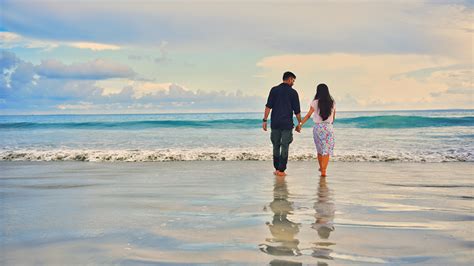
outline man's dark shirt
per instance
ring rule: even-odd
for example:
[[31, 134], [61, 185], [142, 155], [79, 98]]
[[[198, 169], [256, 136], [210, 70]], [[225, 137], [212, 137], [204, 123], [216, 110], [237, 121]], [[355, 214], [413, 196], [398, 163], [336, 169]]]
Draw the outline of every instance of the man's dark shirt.
[[295, 115], [300, 114], [300, 108], [299, 97], [297, 91], [287, 84], [282, 82], [280, 85], [276, 86], [271, 89], [265, 106], [272, 109], [271, 116], [271, 129], [291, 129], [294, 127], [293, 118], [293, 111]]

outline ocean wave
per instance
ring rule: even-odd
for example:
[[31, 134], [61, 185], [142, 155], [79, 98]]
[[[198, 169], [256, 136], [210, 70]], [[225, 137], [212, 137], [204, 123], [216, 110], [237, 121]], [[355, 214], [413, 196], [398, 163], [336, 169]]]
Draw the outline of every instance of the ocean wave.
[[413, 116], [389, 115], [382, 116], [365, 116], [350, 118], [343, 118], [336, 121], [335, 123], [340, 123], [350, 125], [350, 124], [360, 128], [408, 128], [431, 127], [467, 126], [474, 126], [474, 117], [470, 116], [462, 117], [435, 117]]
[[39, 129], [43, 128], [48, 129], [54, 128], [75, 129], [135, 129], [158, 128], [174, 128], [179, 127], [202, 128], [228, 128], [232, 129], [243, 128], [253, 128], [261, 125], [261, 119], [217, 119], [215, 120], [145, 120], [123, 121], [82, 122], [16, 122], [0, 123], [0, 129]]
[[[169, 128], [183, 127], [194, 128], [212, 128], [235, 129], [242, 129], [259, 128], [261, 125], [261, 119], [216, 119], [212, 120], [145, 120], [123, 121], [104, 121], [72, 122], [6, 122], [0, 123], [0, 129], [121, 129], [125, 130], [130, 129]], [[434, 117], [412, 116], [390, 115], [382, 116], [364, 116], [349, 118], [337, 118], [335, 122], [335, 126], [353, 127], [360, 128], [408, 128], [431, 127], [468, 126], [474, 126], [474, 117], [470, 116], [462, 117]], [[309, 122], [306, 127], [312, 126]]]
[[[215, 149], [203, 150], [199, 149], [189, 150], [175, 149], [153, 150], [93, 150], [75, 149], [33, 150], [25, 149], [23, 150], [8, 150], [0, 151], [0, 161], [76, 161], [99, 162], [155, 162], [178, 161], [272, 161], [272, 153], [259, 150], [233, 149]], [[357, 162], [474, 162], [474, 154], [466, 151], [456, 152], [421, 152], [415, 153], [399, 152], [371, 151], [373, 152], [347, 153], [339, 153], [332, 157], [332, 161]], [[301, 153], [294, 153], [289, 156], [289, 161], [311, 161], [316, 160], [315, 153], [306, 152]]]

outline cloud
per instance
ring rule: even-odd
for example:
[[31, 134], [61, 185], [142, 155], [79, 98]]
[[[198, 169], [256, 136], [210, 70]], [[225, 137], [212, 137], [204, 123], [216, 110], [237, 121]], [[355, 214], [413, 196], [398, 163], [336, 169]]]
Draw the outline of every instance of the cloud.
[[16, 65], [19, 61], [19, 60], [14, 53], [5, 50], [2, 50], [1, 54], [0, 52], [0, 67], [3, 69], [9, 69]]
[[20, 88], [20, 87], [29, 83], [33, 83], [34, 81], [33, 79], [35, 75], [35, 67], [32, 63], [28, 62], [20, 62], [17, 66], [15, 70], [11, 73], [10, 78], [10, 86], [14, 88]]
[[32, 38], [62, 41], [88, 41], [100, 43], [114, 43], [122, 45], [154, 45], [165, 40], [171, 42], [175, 48], [211, 51], [217, 49], [225, 50], [234, 47], [249, 49], [270, 50], [288, 53], [321, 53], [334, 52], [376, 54], [396, 53], [447, 54], [460, 58], [466, 55], [472, 48], [472, 24], [473, 8], [468, 1], [328, 1], [277, 1], [270, 4], [266, 1], [243, 2], [187, 1], [184, 6], [182, 2], [158, 1], [135, 2], [125, 1], [92, 1], [87, 4], [80, 2], [71, 2], [66, 5], [56, 1], [4, 1], [3, 21], [6, 28]]
[[166, 88], [147, 93], [136, 98], [136, 90], [140, 89], [130, 86], [126, 86], [118, 92], [105, 95], [96, 94], [95, 96], [90, 95], [87, 97], [77, 98], [74, 100], [56, 104], [53, 109], [47, 110], [51, 112], [65, 111], [73, 113], [132, 113], [155, 112], [159, 113], [180, 112], [235, 112], [256, 111], [261, 109], [264, 103], [265, 99], [258, 96], [245, 95], [239, 91], [235, 92], [191, 90], [185, 88], [178, 84], [172, 83]]
[[146, 58], [145, 57], [141, 55], [137, 55], [131, 54], [132, 55], [128, 55], [128, 59], [132, 60], [136, 60], [138, 61], [144, 59], [142, 58]]
[[61, 110], [66, 110], [70, 109], [75, 110], [88, 110], [92, 108], [93, 106], [93, 104], [89, 102], [85, 102], [81, 101], [76, 104], [61, 104], [57, 105], [57, 108]]
[[120, 46], [114, 45], [97, 43], [85, 42], [72, 42], [67, 44], [69, 45], [69, 46], [82, 49], [90, 49], [95, 51], [108, 50], [119, 50], [120, 48]]
[[[472, 83], [473, 69], [472, 63], [463, 62], [451, 57], [434, 56], [413, 54], [397, 55], [387, 54], [373, 55], [335, 53], [333, 54], [289, 54], [266, 57], [258, 62], [257, 66], [261, 68], [261, 74], [265, 76], [267, 80], [276, 80], [285, 70], [292, 70], [297, 76], [295, 88], [299, 88], [301, 98], [308, 103], [314, 95], [317, 83], [327, 83], [340, 106], [347, 110], [392, 109], [408, 109], [447, 108], [454, 106], [458, 108], [472, 108], [472, 103], [458, 92], [465, 92], [474, 90]], [[442, 99], [436, 97], [441, 93], [446, 93], [450, 96]]]
[[[13, 52], [3, 51], [1, 59], [3, 71], [10, 71], [9, 75], [3, 77], [0, 88], [0, 107], [4, 113], [27, 113], [36, 112], [56, 113], [71, 112], [75, 113], [126, 112], [158, 112], [251, 111], [261, 110], [265, 99], [259, 96], [245, 95], [241, 92], [192, 90], [178, 84], [169, 82], [161, 83], [145, 80], [127, 78], [130, 73], [126, 67], [98, 60], [82, 63], [66, 65], [57, 60], [43, 61], [38, 66], [18, 58]], [[106, 88], [103, 84], [114, 84], [120, 88]], [[108, 79], [113, 77], [120, 77], [115, 79]]]
[[241, 91], [238, 90], [234, 92], [218, 91], [205, 91], [201, 90], [193, 91], [182, 86], [181, 85], [172, 83], [165, 89], [157, 90], [143, 94], [138, 99], [140, 103], [155, 104], [172, 104], [175, 108], [184, 110], [201, 109], [228, 110], [241, 110], [254, 111], [264, 105], [264, 97], [244, 95]]
[[75, 42], [53, 41], [43, 40], [32, 38], [28, 38], [14, 32], [0, 31], [0, 39], [2, 39], [2, 44], [3, 48], [11, 49], [15, 47], [36, 48], [48, 51], [61, 46], [67, 46], [76, 48], [81, 49], [89, 49], [94, 51], [111, 50], [118, 50], [122, 48], [116, 45], [100, 43], [90, 42]]
[[168, 50], [167, 48], [168, 42], [164, 41], [163, 40], [158, 48], [160, 53], [160, 56], [156, 57], [154, 60], [155, 63], [160, 63], [167, 62], [171, 61], [168, 55]]
[[[66, 111], [78, 104], [94, 108], [100, 104], [103, 108], [144, 108], [148, 110], [203, 108], [208, 97], [222, 103], [229, 97], [235, 101], [242, 99], [255, 103], [260, 100], [233, 97], [236, 88], [265, 97], [268, 89], [281, 79], [281, 73], [286, 70], [295, 71], [298, 77], [296, 84], [303, 102], [314, 96], [314, 89], [318, 82], [327, 82], [333, 90], [339, 105], [348, 109], [377, 108], [381, 109], [426, 108], [472, 106], [466, 93], [472, 88], [473, 31], [472, 26], [473, 6], [471, 1], [339, 1], [254, 1], [183, 1], [147, 1], [138, 3], [131, 1], [85, 1], [78, 2], [1, 0], [2, 4], [2, 24], [0, 33], [7, 49], [12, 48], [29, 60], [23, 61], [7, 55], [3, 57], [4, 77], [0, 78], [1, 102], [11, 104], [13, 99], [25, 99], [23, 103], [39, 106], [67, 104]], [[51, 50], [48, 60], [37, 61], [44, 57], [43, 50]], [[65, 54], [63, 47], [82, 49]], [[97, 58], [99, 54], [107, 58], [116, 58], [116, 62]], [[235, 104], [234, 109], [245, 109], [245, 103]], [[227, 109], [207, 101], [212, 108]], [[117, 62], [129, 62], [137, 74], [128, 66]], [[216, 91], [223, 88], [229, 95]]]
[[171, 62], [172, 61], [170, 57], [169, 56], [168, 46], [168, 42], [164, 41], [163, 40], [157, 48], [159, 55], [159, 56], [154, 57], [148, 54], [146, 55], [131, 54], [127, 56], [129, 60], [138, 61], [143, 61], [141, 60], [151, 61], [158, 64], [167, 63]]
[[406, 77], [413, 78], [421, 80], [432, 75], [433, 73], [438, 72], [454, 70], [460, 70], [469, 69], [473, 67], [473, 65], [471, 64], [453, 64], [455, 65], [450, 65], [441, 67], [437, 67], [418, 69], [414, 71], [406, 72], [397, 74], [391, 77], [394, 79], [402, 78]]
[[44, 102], [62, 100], [81, 99], [91, 97], [102, 94], [103, 89], [94, 85], [97, 80], [121, 77], [131, 77], [134, 73], [130, 68], [113, 62], [99, 59], [93, 61], [82, 63], [74, 63], [70, 65], [66, 65], [56, 60], [43, 60], [38, 66], [19, 58], [12, 52], [5, 50], [1, 52], [1, 63], [2, 72], [6, 74], [2, 76], [0, 90], [0, 94], [2, 98], [14, 107], [23, 108], [25, 107], [21, 101], [32, 102], [39, 99]]
[[225, 91], [215, 91], [193, 90], [176, 83], [163, 83], [134, 81], [116, 93], [111, 93], [97, 99], [96, 103], [106, 103], [119, 102], [118, 98], [123, 103], [128, 103], [131, 108], [140, 108], [153, 109], [160, 112], [171, 112], [175, 111], [180, 112], [207, 111], [259, 111], [264, 104], [265, 100], [263, 97], [254, 95], [246, 95], [239, 90], [231, 92]]
[[2, 39], [2, 48], [8, 49], [16, 47], [35, 48], [39, 48], [45, 50], [52, 50], [60, 45], [56, 42], [39, 40], [31, 38], [26, 38], [14, 32], [10, 32], [2, 31], [0, 34], [0, 39]]
[[128, 66], [104, 59], [96, 59], [92, 61], [81, 63], [74, 63], [67, 65], [55, 59], [51, 59], [47, 60], [42, 60], [40, 65], [37, 66], [37, 73], [48, 78], [61, 79], [89, 79], [94, 80], [114, 78], [132, 77], [137, 74]]
[[474, 90], [471, 88], [450, 88], [448, 89], [443, 91], [437, 92], [432, 92], [431, 95], [433, 97], [439, 97], [448, 94], [462, 95], [468, 97], [470, 97], [472, 101], [474, 94]]

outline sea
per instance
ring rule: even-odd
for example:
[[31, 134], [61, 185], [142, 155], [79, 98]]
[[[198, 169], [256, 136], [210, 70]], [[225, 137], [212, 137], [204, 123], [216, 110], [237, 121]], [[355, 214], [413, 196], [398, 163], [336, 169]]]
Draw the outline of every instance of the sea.
[[[248, 160], [272, 160], [272, 147], [270, 139], [270, 128], [264, 132], [261, 127], [263, 113], [197, 113], [175, 114], [126, 114], [28, 115], [0, 115], [0, 161], [120, 161], [135, 162], [223, 160], [237, 161]], [[381, 111], [338, 111], [334, 122], [335, 138], [335, 148], [332, 160], [357, 162], [361, 161], [392, 162], [474, 162], [474, 109], [464, 110]], [[313, 121], [309, 120], [303, 128], [301, 133], [294, 132], [294, 139], [290, 147], [290, 161], [308, 161], [316, 159], [316, 151], [312, 135]]]

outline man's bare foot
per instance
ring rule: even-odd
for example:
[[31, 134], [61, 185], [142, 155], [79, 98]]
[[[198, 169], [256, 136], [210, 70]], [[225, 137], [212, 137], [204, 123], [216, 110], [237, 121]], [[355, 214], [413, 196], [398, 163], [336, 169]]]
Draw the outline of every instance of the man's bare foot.
[[286, 173], [281, 171], [278, 171], [277, 176], [286, 176]]

